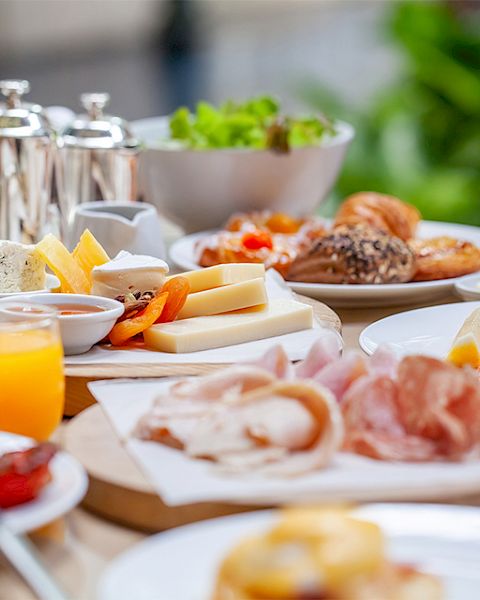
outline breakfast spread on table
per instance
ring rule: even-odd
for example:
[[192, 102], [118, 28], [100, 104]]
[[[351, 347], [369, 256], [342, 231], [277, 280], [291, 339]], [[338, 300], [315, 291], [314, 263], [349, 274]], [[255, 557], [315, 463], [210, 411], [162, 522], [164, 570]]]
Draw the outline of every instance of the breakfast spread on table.
[[416, 208], [393, 197], [373, 192], [361, 192], [348, 197], [340, 207], [331, 226], [317, 217], [301, 220], [283, 213], [263, 212], [234, 215], [227, 223], [224, 230], [199, 240], [196, 246], [196, 256], [199, 266], [206, 267], [219, 263], [238, 262], [259, 262], [277, 269], [288, 281], [334, 284], [380, 284], [438, 280], [459, 277], [480, 270], [480, 249], [473, 243], [447, 236], [425, 239], [416, 238], [416, 231], [421, 217]]
[[439, 578], [423, 572], [411, 564], [403, 564], [392, 560], [387, 556], [385, 535], [379, 526], [353, 514], [346, 509], [322, 509], [313, 508], [288, 508], [281, 511], [275, 523], [265, 531], [244, 537], [224, 557], [219, 566], [211, 600], [302, 600], [306, 599], [371, 600], [441, 600], [446, 598], [443, 586]]
[[[88, 486], [83, 468], [47, 440], [56, 430], [64, 413], [66, 365], [81, 372], [82, 384], [101, 405], [123, 457], [110, 471], [123, 470], [127, 459], [137, 480], [132, 497], [155, 496], [155, 510], [167, 511], [240, 510], [238, 506], [306, 505], [283, 509], [274, 525], [227, 547], [224, 540], [209, 597], [213, 600], [444, 600], [447, 588], [441, 578], [390, 552], [388, 532], [344, 507], [312, 508], [309, 503], [436, 498], [480, 491], [480, 308], [473, 309], [454, 336], [445, 335], [450, 351], [397, 353], [398, 347], [378, 344], [370, 357], [344, 347], [340, 333], [319, 317], [319, 305], [302, 294], [326, 300], [311, 287], [341, 287], [340, 295], [359, 289], [352, 308], [360, 308], [364, 286], [375, 291], [426, 288], [430, 283], [456, 279], [480, 270], [480, 237], [471, 228], [439, 227], [439, 233], [426, 236], [420, 210], [395, 196], [365, 190], [346, 197], [331, 221], [315, 215], [316, 190], [309, 183], [312, 174], [321, 182], [318, 197], [328, 195], [354, 132], [350, 125], [319, 115], [299, 117], [283, 113], [276, 99], [263, 95], [243, 102], [227, 101], [217, 107], [200, 101], [193, 112], [182, 106], [171, 115], [152, 152], [164, 152], [171, 160], [156, 191], [173, 196], [188, 214], [165, 209], [187, 228], [201, 217], [212, 228], [230, 217], [222, 230], [192, 235], [189, 270], [172, 274], [156, 236], [157, 216], [153, 208], [149, 227], [141, 230], [129, 201], [138, 199], [136, 157], [144, 149], [123, 120], [102, 113], [109, 95], [87, 93], [83, 102], [88, 113], [55, 137], [45, 121], [45, 143], [58, 153], [55, 198], [50, 198], [50, 185], [35, 185], [52, 206], [15, 207], [11, 216], [2, 211], [0, 250], [0, 431], [0, 528], [30, 531], [62, 515], [80, 501]], [[111, 198], [110, 218], [124, 220], [113, 251], [104, 228], [94, 229], [99, 214], [92, 210], [92, 233], [67, 202], [72, 181], [83, 182], [72, 196], [74, 205]], [[185, 154], [206, 161], [229, 152], [217, 173], [181, 162], [180, 177], [199, 184], [197, 196], [189, 188], [168, 190], [168, 176]], [[87, 151], [93, 171], [80, 173], [97, 178], [90, 192], [84, 178], [67, 177], [77, 150]], [[127, 159], [117, 174], [104, 173], [94, 154], [108, 149]], [[18, 109], [27, 81], [0, 82], [11, 108]], [[36, 187], [24, 173], [10, 189]], [[242, 194], [222, 192], [238, 175]], [[204, 170], [210, 206], [199, 200]], [[77, 445], [97, 451], [94, 434]], [[111, 381], [99, 381], [94, 366], [102, 365]], [[95, 491], [92, 497], [114, 504], [108, 493]], [[414, 333], [406, 343], [421, 344], [423, 335]], [[117, 380], [126, 364], [132, 380]], [[2, 186], [0, 200], [16, 196]], [[254, 173], [257, 159], [269, 167]], [[67, 380], [73, 397], [80, 386]], [[38, 120], [40, 106], [27, 112]], [[145, 185], [142, 202], [152, 194]], [[158, 379], [167, 372], [176, 379]], [[58, 225], [46, 213], [57, 214]]]

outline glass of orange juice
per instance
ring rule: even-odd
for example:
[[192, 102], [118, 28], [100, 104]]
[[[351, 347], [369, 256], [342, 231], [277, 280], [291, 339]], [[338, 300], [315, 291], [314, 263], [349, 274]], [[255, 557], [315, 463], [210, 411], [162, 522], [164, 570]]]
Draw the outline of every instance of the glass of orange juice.
[[65, 390], [65, 382], [63, 368], [63, 351], [58, 322], [55, 310], [46, 306], [3, 300], [0, 304], [0, 430], [16, 433], [42, 440], [48, 439], [60, 422], [63, 413]]

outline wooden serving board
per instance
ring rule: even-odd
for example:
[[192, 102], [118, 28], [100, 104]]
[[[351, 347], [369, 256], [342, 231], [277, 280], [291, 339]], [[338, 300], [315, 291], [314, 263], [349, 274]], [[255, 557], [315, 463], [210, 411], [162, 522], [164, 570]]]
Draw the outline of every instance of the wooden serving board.
[[[141, 364], [110, 364], [106, 363], [99, 365], [69, 365], [65, 367], [66, 379], [66, 399], [64, 411], [65, 416], [74, 416], [96, 402], [87, 387], [88, 382], [100, 379], [178, 376], [200, 375], [225, 366], [225, 364], [213, 364], [199, 363], [179, 364], [173, 362], [169, 364], [153, 364], [149, 363]], [[296, 298], [302, 302], [312, 306], [317, 320], [341, 332], [341, 321], [337, 314], [324, 303], [295, 293]]]
[[208, 502], [172, 507], [165, 505], [146, 479], [141, 471], [122, 445], [99, 405], [95, 405], [88, 408], [74, 418], [64, 429], [62, 443], [65, 449], [79, 460], [89, 474], [89, 489], [83, 501], [83, 506], [103, 517], [130, 527], [150, 532], [155, 532], [200, 520], [251, 510], [258, 507]]

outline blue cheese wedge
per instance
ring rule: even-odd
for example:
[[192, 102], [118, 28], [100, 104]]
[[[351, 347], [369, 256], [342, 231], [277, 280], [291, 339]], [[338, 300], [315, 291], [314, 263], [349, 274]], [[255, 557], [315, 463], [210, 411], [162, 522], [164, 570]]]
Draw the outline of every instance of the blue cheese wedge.
[[8, 241], [0, 241], [0, 293], [12, 293], [33, 291], [45, 289], [45, 264], [37, 253], [34, 246]]

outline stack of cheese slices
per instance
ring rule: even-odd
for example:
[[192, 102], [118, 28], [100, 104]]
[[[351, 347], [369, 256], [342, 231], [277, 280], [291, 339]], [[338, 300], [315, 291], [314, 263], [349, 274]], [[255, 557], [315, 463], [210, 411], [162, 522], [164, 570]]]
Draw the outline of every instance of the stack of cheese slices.
[[190, 283], [190, 293], [176, 321], [154, 325], [144, 332], [144, 339], [147, 346], [158, 351], [178, 353], [193, 352], [248, 342], [311, 328], [313, 324], [313, 312], [311, 306], [289, 299], [268, 299], [265, 283], [265, 270], [263, 264], [224, 264], [197, 271], [181, 273]]

